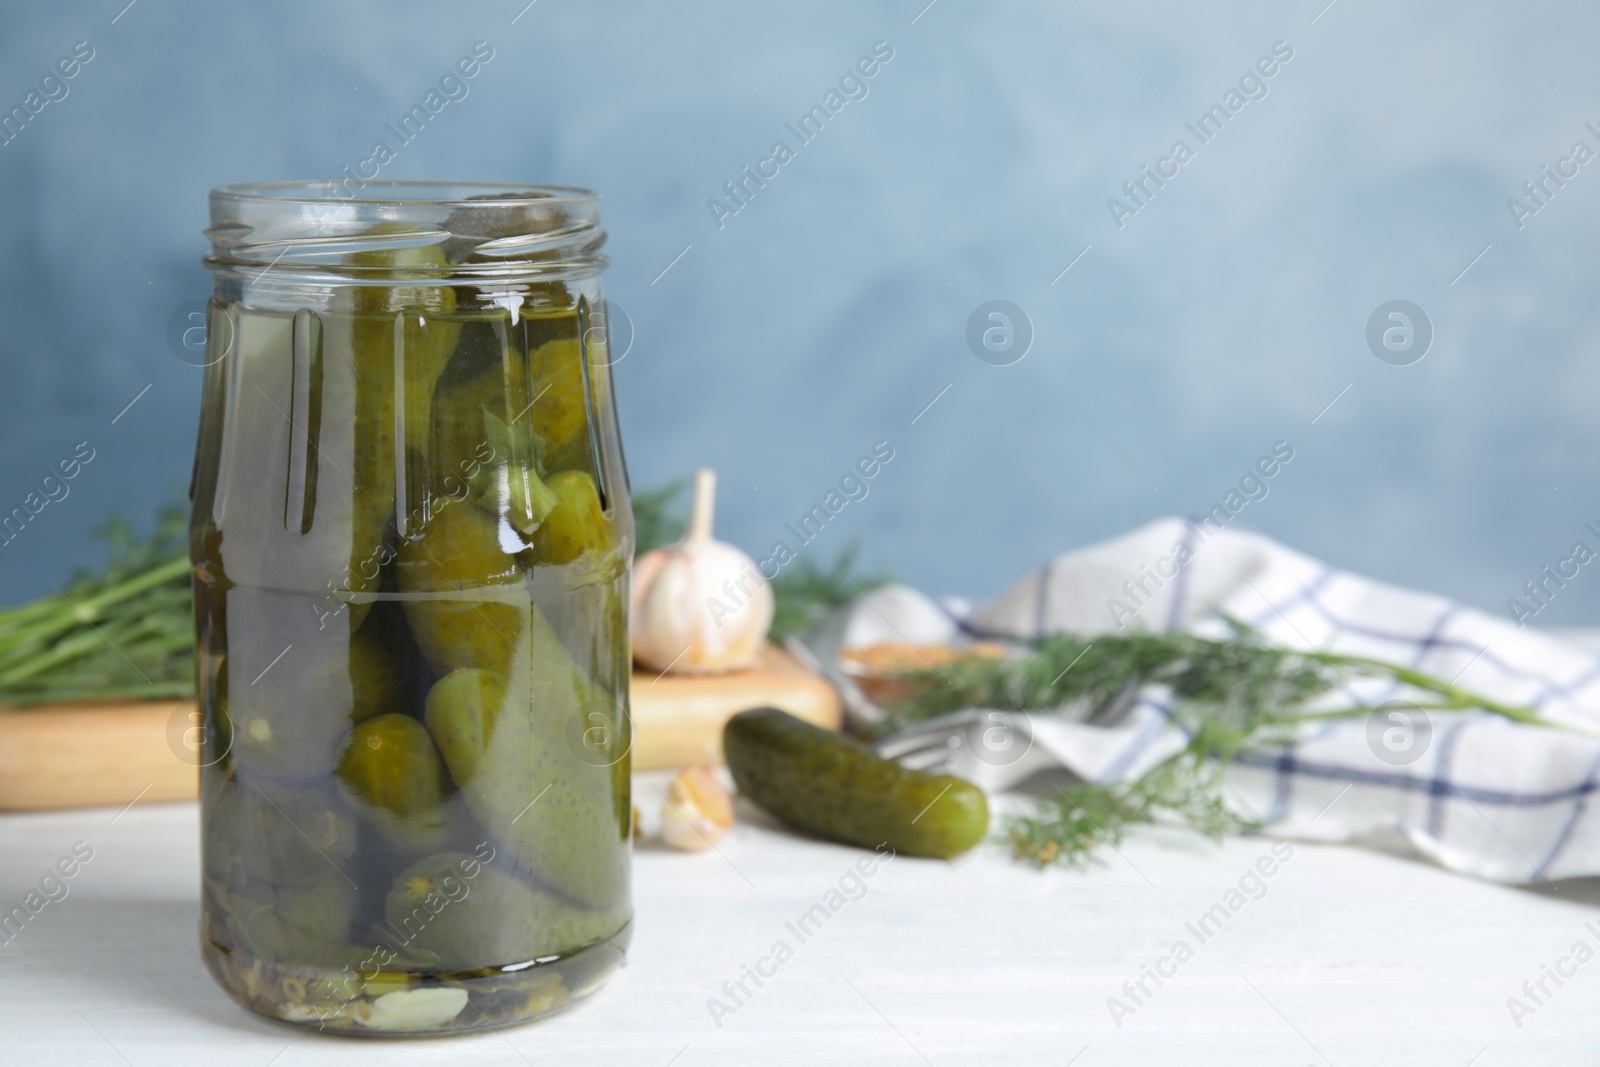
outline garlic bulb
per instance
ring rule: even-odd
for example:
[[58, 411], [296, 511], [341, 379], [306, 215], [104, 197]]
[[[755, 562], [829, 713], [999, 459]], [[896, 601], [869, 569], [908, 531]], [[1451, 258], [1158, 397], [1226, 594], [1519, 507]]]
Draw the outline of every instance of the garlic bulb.
[[660, 819], [660, 836], [665, 843], [674, 848], [686, 851], [698, 851], [712, 846], [726, 834], [734, 820], [731, 798], [717, 776], [715, 768], [705, 766], [686, 769], [676, 776], [666, 792]]
[[774, 604], [771, 588], [751, 558], [736, 547], [712, 539], [716, 474], [707, 468], [696, 472], [691, 520], [685, 536], [677, 544], [646, 553], [635, 562], [632, 592], [632, 641], [635, 660], [649, 669], [691, 674], [716, 673], [751, 667], [757, 662], [773, 618]]

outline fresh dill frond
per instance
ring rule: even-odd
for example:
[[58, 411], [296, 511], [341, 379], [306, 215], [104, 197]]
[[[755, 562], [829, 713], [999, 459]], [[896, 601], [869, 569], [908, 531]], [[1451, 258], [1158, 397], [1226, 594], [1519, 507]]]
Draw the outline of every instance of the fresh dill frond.
[[1130, 826], [1166, 820], [1183, 824], [1216, 841], [1229, 834], [1258, 829], [1259, 823], [1236, 814], [1221, 798], [1221, 765], [1186, 751], [1132, 781], [1110, 785], [1087, 783], [1059, 788], [1057, 795], [1040, 802], [1035, 812], [1008, 816], [1003, 832], [1015, 858], [1044, 867], [1054, 864], [1080, 870], [1099, 860], [1096, 851], [1100, 846], [1118, 848]]
[[0, 706], [22, 706], [54, 702], [122, 697], [136, 699], [193, 697], [194, 631], [190, 568], [186, 551], [187, 508], [174, 504], [161, 510], [155, 530], [141, 538], [126, 520], [115, 515], [90, 532], [109, 546], [109, 561], [99, 570], [77, 569], [65, 590], [0, 611]]
[[1031, 655], [1018, 659], [962, 658], [939, 668], [907, 674], [915, 696], [888, 709], [897, 728], [963, 708], [984, 707], [1023, 711], [1051, 710], [1078, 701], [1100, 711], [1131, 686], [1164, 685], [1184, 704], [1208, 709], [1208, 717], [1249, 729], [1275, 709], [1300, 706], [1340, 685], [1349, 673], [1301, 653], [1265, 644], [1252, 632], [1240, 629], [1232, 640], [1215, 640], [1188, 634], [1134, 634], [1085, 637], [1060, 633], [1035, 642]]
[[888, 709], [884, 730], [892, 731], [960, 709], [976, 707], [1045, 713], [1076, 704], [1085, 722], [1104, 722], [1124, 704], [1117, 698], [1153, 685], [1168, 704], [1171, 721], [1187, 736], [1185, 749], [1134, 780], [1111, 784], [1087, 783], [1066, 788], [1031, 813], [1011, 816], [1002, 831], [1017, 857], [1041, 865], [1084, 866], [1099, 845], [1118, 845], [1129, 826], [1171, 820], [1215, 838], [1256, 825], [1229, 807], [1222, 796], [1225, 765], [1244, 750], [1291, 743], [1302, 724], [1317, 719], [1364, 716], [1379, 709], [1365, 705], [1326, 707], [1317, 703], [1358, 679], [1382, 679], [1425, 694], [1407, 707], [1443, 711], [1483, 709], [1527, 725], [1556, 726], [1529, 708], [1503, 704], [1404, 666], [1364, 657], [1274, 647], [1244, 623], [1229, 619], [1232, 637], [1216, 639], [1187, 634], [1054, 635], [1033, 643], [1031, 654], [1006, 660], [966, 657], [933, 669], [904, 673], [910, 695]]
[[772, 641], [780, 641], [792, 634], [802, 633], [839, 608], [854, 601], [863, 594], [886, 583], [890, 579], [878, 572], [865, 570], [859, 565], [860, 547], [858, 542], [852, 541], [828, 564], [815, 563], [810, 557], [803, 557], [786, 566], [771, 582], [775, 604], [774, 617], [770, 633]]
[[687, 513], [680, 502], [687, 483], [680, 479], [652, 489], [634, 491], [630, 497], [635, 531], [635, 553], [640, 554], [671, 543], [682, 536], [687, 524]]

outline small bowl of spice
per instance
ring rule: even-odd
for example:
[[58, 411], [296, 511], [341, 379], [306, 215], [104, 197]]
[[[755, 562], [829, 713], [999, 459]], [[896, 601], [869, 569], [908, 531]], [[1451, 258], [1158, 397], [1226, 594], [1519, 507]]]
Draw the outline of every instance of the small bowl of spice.
[[1004, 659], [1007, 653], [1005, 645], [994, 642], [919, 644], [899, 642], [882, 642], [862, 646], [841, 648], [837, 653], [842, 671], [855, 683], [867, 700], [879, 707], [886, 707], [914, 697], [929, 682], [921, 676], [922, 672], [934, 671], [956, 662], [971, 659]]

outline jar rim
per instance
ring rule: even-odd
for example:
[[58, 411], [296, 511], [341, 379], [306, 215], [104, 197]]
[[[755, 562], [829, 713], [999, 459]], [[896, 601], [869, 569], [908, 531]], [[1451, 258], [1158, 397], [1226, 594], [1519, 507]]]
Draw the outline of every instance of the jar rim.
[[[319, 204], [332, 200], [346, 204], [395, 205], [434, 205], [454, 208], [480, 206], [490, 197], [497, 206], [577, 204], [599, 202], [600, 194], [592, 190], [570, 186], [436, 179], [304, 179], [231, 184], [213, 188], [211, 199], [248, 203]], [[349, 190], [353, 181], [357, 187], [355, 195], [342, 196], [338, 190]], [[391, 190], [396, 195], [373, 196], [371, 190]], [[420, 195], [425, 189], [454, 195]]]
[[[471, 181], [382, 179], [364, 182], [351, 180], [280, 181], [230, 185], [212, 190], [210, 201], [210, 254], [202, 260], [220, 278], [247, 271], [250, 287], [259, 295], [272, 285], [313, 288], [348, 284], [413, 285], [423, 275], [496, 284], [580, 277], [603, 269], [607, 259], [599, 252], [607, 237], [600, 225], [600, 195], [590, 190], [565, 186]], [[444, 250], [443, 262], [430, 255], [398, 272], [389, 264], [363, 259], [363, 254], [434, 246]]]

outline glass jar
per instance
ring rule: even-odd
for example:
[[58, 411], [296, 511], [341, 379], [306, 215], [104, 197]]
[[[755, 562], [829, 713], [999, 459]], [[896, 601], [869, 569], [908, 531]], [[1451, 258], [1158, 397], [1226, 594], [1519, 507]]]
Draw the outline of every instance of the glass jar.
[[597, 195], [566, 188], [420, 182], [313, 182], [230, 186], [211, 193], [211, 297], [190, 535], [206, 747], [202, 764], [202, 954], [216, 980], [242, 1005], [278, 1019], [363, 1034], [442, 1033], [501, 1026], [551, 1013], [596, 989], [622, 961], [631, 930], [627, 584], [634, 535], [607, 353]]

